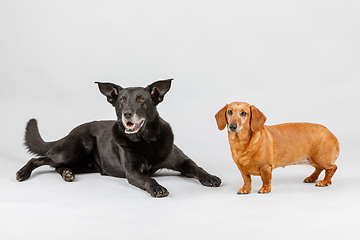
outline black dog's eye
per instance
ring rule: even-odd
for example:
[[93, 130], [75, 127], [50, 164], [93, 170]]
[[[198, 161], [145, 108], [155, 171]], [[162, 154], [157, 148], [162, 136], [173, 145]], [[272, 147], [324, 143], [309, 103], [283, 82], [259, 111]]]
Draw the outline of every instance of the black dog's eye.
[[137, 100], [138, 102], [142, 103], [144, 100], [144, 98], [142, 97], [138, 97]]
[[234, 113], [230, 110], [228, 110], [228, 115], [232, 115]]
[[247, 116], [247, 114], [244, 110], [242, 113], [241, 111], [241, 116]]
[[125, 102], [126, 100], [125, 96], [124, 98], [123, 96], [120, 100], [121, 102]]

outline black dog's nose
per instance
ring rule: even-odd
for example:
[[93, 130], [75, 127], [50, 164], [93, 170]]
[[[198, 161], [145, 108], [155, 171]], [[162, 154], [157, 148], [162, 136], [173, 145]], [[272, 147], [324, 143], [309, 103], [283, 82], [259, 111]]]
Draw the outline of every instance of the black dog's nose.
[[235, 131], [237, 128], [237, 124], [230, 124], [229, 127], [231, 131]]
[[125, 110], [123, 114], [126, 119], [129, 119], [133, 117], [133, 112], [130, 110], [126, 110], [126, 112]]

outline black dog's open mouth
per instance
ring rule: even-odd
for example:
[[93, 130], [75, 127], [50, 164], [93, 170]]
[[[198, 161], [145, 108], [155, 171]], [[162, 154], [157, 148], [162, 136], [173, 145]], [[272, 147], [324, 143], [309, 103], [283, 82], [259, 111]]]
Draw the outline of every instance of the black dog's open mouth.
[[143, 125], [145, 121], [146, 120], [142, 119], [137, 123], [135, 123], [131, 121], [127, 121], [125, 124], [123, 121], [123, 124], [125, 128], [125, 133], [130, 134], [132, 134], [138, 132]]

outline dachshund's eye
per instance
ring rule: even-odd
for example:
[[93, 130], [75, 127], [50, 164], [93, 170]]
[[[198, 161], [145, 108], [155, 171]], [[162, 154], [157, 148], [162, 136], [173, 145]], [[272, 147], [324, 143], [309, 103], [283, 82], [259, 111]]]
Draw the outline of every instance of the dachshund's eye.
[[143, 97], [139, 97], [138, 96], [137, 101], [141, 103], [144, 102], [144, 98]]
[[244, 110], [242, 113], [241, 111], [241, 116], [247, 116], [247, 114]]
[[123, 96], [120, 100], [121, 102], [125, 102], [126, 100], [125, 96], [124, 98]]
[[234, 113], [230, 110], [228, 110], [228, 115], [232, 115]]

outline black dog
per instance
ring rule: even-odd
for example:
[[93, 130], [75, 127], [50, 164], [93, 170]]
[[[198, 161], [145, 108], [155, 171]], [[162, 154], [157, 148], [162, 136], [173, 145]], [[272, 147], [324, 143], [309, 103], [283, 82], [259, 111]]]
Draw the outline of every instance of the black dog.
[[188, 177], [197, 178], [204, 186], [216, 187], [221, 184], [221, 180], [217, 177], [209, 174], [197, 165], [178, 148], [173, 143], [173, 135], [170, 125], [159, 116], [156, 106], [163, 101], [164, 95], [169, 91], [172, 79], [155, 82], [146, 87], [123, 88], [111, 83], [97, 83], [101, 92], [115, 108], [118, 119], [117, 121], [97, 121], [84, 124], [79, 126], [70, 132], [66, 137], [54, 142], [44, 142], [39, 133], [36, 120], [32, 119], [28, 122], [25, 135], [25, 144], [29, 151], [39, 156], [28, 161], [26, 165], [17, 172], [17, 181], [23, 181], [28, 179], [35, 168], [44, 165], [55, 167], [57, 172], [61, 174], [64, 180], [70, 182], [74, 180], [74, 173], [98, 172], [102, 174], [127, 179], [129, 183], [147, 191], [154, 197], [166, 197], [169, 193], [166, 188], [160, 185], [150, 176], [158, 170], [164, 168], [175, 170]]

